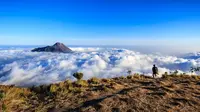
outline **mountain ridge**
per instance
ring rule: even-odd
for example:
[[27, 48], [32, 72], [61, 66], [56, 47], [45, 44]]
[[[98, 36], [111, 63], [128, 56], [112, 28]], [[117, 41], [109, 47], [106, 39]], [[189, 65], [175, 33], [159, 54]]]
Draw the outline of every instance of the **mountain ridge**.
[[35, 52], [56, 52], [65, 53], [69, 53], [73, 51], [62, 43], [58, 42], [54, 44], [55, 45], [49, 46], [36, 48], [30, 51]]

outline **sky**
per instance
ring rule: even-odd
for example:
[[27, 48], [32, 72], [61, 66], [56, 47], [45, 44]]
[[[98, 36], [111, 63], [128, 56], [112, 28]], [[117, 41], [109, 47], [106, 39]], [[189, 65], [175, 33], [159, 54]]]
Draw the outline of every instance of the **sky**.
[[159, 45], [176, 46], [194, 49], [199, 49], [200, 33], [199, 31], [200, 27], [200, 1], [196, 0], [0, 0], [0, 45], [43, 45], [52, 44], [56, 42], [62, 42], [68, 45], [147, 45], [151, 45], [155, 46]]

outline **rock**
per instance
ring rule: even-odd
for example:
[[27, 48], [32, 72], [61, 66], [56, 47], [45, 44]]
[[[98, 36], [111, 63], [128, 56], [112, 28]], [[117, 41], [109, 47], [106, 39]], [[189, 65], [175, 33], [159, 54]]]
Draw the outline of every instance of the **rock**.
[[57, 44], [56, 42], [53, 46], [49, 46], [38, 48], [33, 49], [32, 52], [55, 52], [68, 53], [72, 52], [72, 50], [71, 49], [67, 47], [62, 43], [57, 42]]

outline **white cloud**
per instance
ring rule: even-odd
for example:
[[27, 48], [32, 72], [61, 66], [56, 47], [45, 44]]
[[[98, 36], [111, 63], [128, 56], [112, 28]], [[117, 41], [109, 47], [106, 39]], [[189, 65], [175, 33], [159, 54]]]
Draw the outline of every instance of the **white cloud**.
[[0, 84], [4, 84], [6, 85], [10, 84], [14, 84], [18, 86], [27, 86], [45, 84], [53, 83], [61, 81], [68, 79], [74, 80], [72, 74], [78, 71], [84, 73], [84, 79], [88, 79], [92, 77], [107, 78], [119, 76], [126, 75], [128, 70], [132, 70], [133, 73], [144, 73], [151, 76], [151, 69], [153, 64], [158, 65], [160, 74], [167, 72], [176, 70], [180, 70], [180, 72], [188, 72], [191, 66], [196, 66], [200, 65], [200, 59], [196, 58], [194, 59], [180, 58], [172, 56], [165, 56], [148, 54], [143, 54], [136, 52], [124, 49], [109, 48], [84, 48], [78, 47], [80, 48], [72, 48], [75, 52], [70, 54], [56, 53], [42, 53], [30, 52], [29, 50], [25, 50], [11, 49], [7, 50], [3, 49], [0, 49]]
[[102, 50], [102, 48], [98, 48], [86, 47], [75, 47], [70, 49], [74, 50], [72, 51], [83, 52], [93, 52]]

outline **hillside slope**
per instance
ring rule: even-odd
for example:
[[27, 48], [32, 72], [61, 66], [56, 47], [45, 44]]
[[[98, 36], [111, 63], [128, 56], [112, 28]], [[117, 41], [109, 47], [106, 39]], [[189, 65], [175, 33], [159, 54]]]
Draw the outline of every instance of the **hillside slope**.
[[65, 81], [57, 84], [45, 85], [39, 87], [25, 88], [20, 88], [12, 86], [0, 86], [0, 104], [1, 110], [8, 112], [35, 112], [77, 112], [81, 111], [86, 112], [96, 112], [94, 111], [103, 112], [136, 112], [140, 111], [145, 112], [180, 112], [196, 112], [200, 110], [200, 77], [198, 76], [178, 75], [180, 76], [175, 75], [165, 76], [161, 78], [157, 79], [152, 79], [151, 77], [136, 75], [131, 76], [114, 78], [110, 79], [101, 79], [93, 78], [87, 81], [83, 80], [75, 82]]

